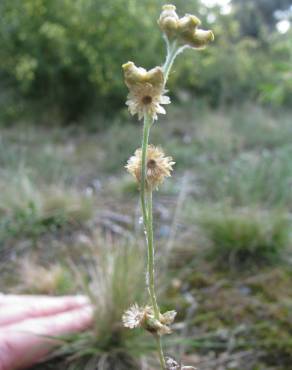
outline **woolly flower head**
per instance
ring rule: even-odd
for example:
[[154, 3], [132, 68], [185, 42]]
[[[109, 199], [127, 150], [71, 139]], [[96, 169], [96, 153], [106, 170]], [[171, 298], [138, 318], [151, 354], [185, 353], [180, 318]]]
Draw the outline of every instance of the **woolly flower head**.
[[164, 95], [166, 91], [164, 88], [164, 76], [161, 67], [156, 67], [148, 71], [140, 67], [136, 67], [133, 62], [128, 62], [122, 66], [124, 73], [125, 82], [129, 90], [128, 99], [126, 103], [132, 116], [133, 115], [137, 114], [140, 121], [145, 115], [150, 115], [152, 119], [157, 120], [157, 114], [165, 114], [166, 112], [162, 105], [171, 103], [169, 97]]
[[[164, 182], [165, 177], [170, 177], [173, 169], [174, 162], [172, 161], [172, 157], [165, 157], [164, 152], [159, 148], [152, 145], [148, 145], [146, 157], [146, 185], [148, 189], [154, 189]], [[126, 168], [130, 174], [134, 176], [138, 183], [142, 182], [141, 181], [142, 155], [142, 151], [141, 148], [136, 150], [134, 156], [130, 157], [127, 163]]]
[[187, 46], [192, 48], [201, 49], [206, 47], [208, 43], [214, 40], [214, 33], [210, 30], [202, 30], [197, 28], [200, 26], [201, 22], [196, 16], [189, 14], [179, 18], [176, 12], [176, 6], [168, 4], [163, 6], [158, 23], [161, 29], [169, 40], [177, 40], [179, 44], [183, 46]]
[[170, 334], [171, 330], [169, 326], [173, 322], [176, 315], [176, 311], [169, 311], [159, 315], [159, 319], [156, 319], [153, 310], [151, 306], [140, 307], [136, 304], [134, 304], [123, 314], [122, 319], [124, 326], [131, 329], [138, 328], [143, 328], [153, 334], [161, 336], [166, 334]]
[[150, 306], [140, 307], [136, 304], [134, 304], [123, 314], [122, 319], [124, 326], [131, 329], [142, 327], [143, 327], [145, 321], [147, 316], [151, 311], [151, 310]]

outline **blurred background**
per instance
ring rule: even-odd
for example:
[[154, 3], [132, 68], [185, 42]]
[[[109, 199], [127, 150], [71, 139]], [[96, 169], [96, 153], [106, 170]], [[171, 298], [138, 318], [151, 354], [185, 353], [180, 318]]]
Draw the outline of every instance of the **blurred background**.
[[[292, 181], [292, 0], [173, 0], [180, 16], [186, 13], [196, 14], [202, 21], [202, 28], [214, 30], [216, 41], [203, 51], [188, 50], [176, 60], [168, 85], [173, 104], [167, 108], [167, 114], [153, 128], [151, 142], [162, 146], [176, 160], [175, 173], [155, 196], [155, 231], [157, 239], [161, 304], [164, 309], [175, 307], [179, 313], [176, 342], [169, 339], [166, 344], [187, 362], [203, 370], [233, 369], [242, 370], [292, 369], [292, 253], [291, 239]], [[109, 369], [130, 369], [128, 358], [140, 359], [151, 370], [151, 347], [143, 335], [138, 355], [128, 343], [137, 343], [137, 337], [128, 337], [117, 325], [124, 309], [135, 301], [143, 300], [143, 265], [139, 264], [144, 252], [137, 187], [123, 167], [140, 142], [142, 124], [130, 117], [125, 106], [127, 91], [120, 66], [129, 60], [148, 69], [164, 62], [165, 46], [157, 23], [163, 0], [0, 0], [0, 290], [6, 292], [64, 294], [81, 291], [79, 281], [85, 279], [92, 288], [99, 304], [104, 307], [97, 319], [100, 334], [96, 335], [96, 362], [104, 352], [112, 358]], [[123, 357], [116, 356], [116, 348], [122, 349]], [[90, 274], [91, 269], [98, 269], [99, 274]], [[82, 279], [75, 279], [77, 269]], [[60, 369], [65, 369], [61, 358]]]

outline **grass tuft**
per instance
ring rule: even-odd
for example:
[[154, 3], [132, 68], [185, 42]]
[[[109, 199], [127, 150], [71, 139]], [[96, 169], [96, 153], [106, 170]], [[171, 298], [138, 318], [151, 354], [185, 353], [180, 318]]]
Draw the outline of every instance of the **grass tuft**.
[[0, 224], [0, 240], [3, 242], [13, 238], [25, 237], [34, 239], [46, 232], [53, 232], [69, 224], [81, 224], [93, 216], [94, 205], [92, 199], [77, 191], [63, 186], [38, 187], [26, 173], [18, 173], [16, 179], [6, 183], [6, 187], [2, 187], [3, 191], [0, 197], [0, 213], [1, 217]]
[[89, 370], [101, 369], [122, 370], [139, 368], [139, 356], [143, 351], [147, 351], [147, 347], [137, 349], [134, 342], [141, 333], [137, 331], [128, 331], [122, 326], [121, 319], [123, 313], [132, 304], [141, 302], [144, 295], [144, 281], [142, 272], [144, 268], [141, 248], [126, 240], [118, 242], [99, 236], [95, 238], [95, 243], [84, 252], [85, 263], [83, 267], [71, 262], [71, 268], [80, 286], [90, 297], [96, 308], [94, 327], [92, 331], [65, 338], [64, 345], [53, 356], [66, 356], [67, 369], [85, 368]]
[[255, 208], [246, 208], [244, 209], [225, 209], [213, 211], [211, 210], [202, 215], [200, 223], [208, 238], [210, 243], [210, 258], [214, 260], [221, 266], [234, 268], [241, 267], [250, 267], [267, 264], [274, 263], [280, 260], [284, 250], [289, 245], [289, 224], [286, 215], [279, 212], [274, 212], [260, 211]]

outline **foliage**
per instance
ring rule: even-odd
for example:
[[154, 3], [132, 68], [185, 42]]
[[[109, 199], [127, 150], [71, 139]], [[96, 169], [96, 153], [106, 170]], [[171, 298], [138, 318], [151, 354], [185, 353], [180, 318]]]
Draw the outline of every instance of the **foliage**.
[[267, 263], [273, 263], [279, 260], [284, 248], [288, 247], [289, 241], [289, 225], [287, 221], [287, 217], [279, 212], [265, 212], [255, 209], [246, 209], [232, 210], [223, 208], [219, 210], [210, 211], [202, 215], [200, 222], [204, 229], [207, 236], [211, 243], [210, 257], [215, 260], [221, 266], [227, 266], [234, 268], [246, 266], [261, 265]]
[[[30, 107], [34, 112], [40, 113], [48, 110], [54, 113], [56, 119], [71, 121], [87, 115], [89, 111], [112, 112], [124, 106], [125, 89], [122, 81], [121, 64], [130, 59], [147, 68], [154, 66], [158, 56], [162, 55], [163, 42], [158, 31], [153, 28], [158, 27], [153, 19], [157, 18], [163, 1], [115, 0], [79, 0], [74, 2], [67, 0], [3, 0], [0, 5], [2, 20], [0, 27], [1, 59], [0, 79], [2, 87], [0, 94], [0, 103], [3, 117], [18, 118]], [[206, 9], [199, 5], [198, 0], [193, 0], [187, 3], [180, 1], [173, 2], [184, 12], [195, 12], [202, 18], [204, 27], [215, 28], [216, 41], [212, 48], [199, 52], [195, 64], [190, 54], [180, 60], [171, 78], [170, 84], [175, 83], [180, 89], [190, 91], [191, 100], [193, 95], [205, 98], [211, 104], [217, 106], [222, 104], [237, 103], [247, 100], [256, 100], [276, 106], [291, 104], [291, 34], [283, 35], [275, 33], [274, 29], [266, 30], [264, 24], [273, 14], [267, 3], [266, 9], [261, 2], [260, 11], [252, 6], [250, 21], [254, 25], [256, 19], [262, 19], [258, 32], [242, 31], [246, 21], [240, 4], [230, 15], [221, 15], [218, 7], [211, 10], [216, 17], [214, 24], [208, 19]], [[256, 11], [262, 13], [263, 17], [255, 18]], [[286, 5], [279, 2], [279, 7]]]
[[292, 58], [292, 46], [291, 42], [292, 30], [285, 35], [280, 36], [274, 34], [271, 38], [271, 53], [270, 57], [273, 58], [268, 67], [267, 72], [269, 71], [270, 77], [262, 81], [259, 86], [260, 92], [260, 100], [265, 103], [269, 103], [275, 106], [290, 105], [291, 107], [292, 99], [292, 80], [291, 76], [292, 72], [291, 66]]
[[276, 11], [283, 11], [288, 10], [291, 5], [291, 0], [259, 0], [255, 1], [251, 0], [232, 0], [236, 7], [236, 16], [239, 20], [241, 27], [241, 32], [243, 35], [247, 35], [255, 37], [259, 36], [261, 32], [261, 28], [267, 27], [269, 31], [272, 31], [275, 26], [276, 21], [275, 14]]
[[83, 222], [90, 218], [93, 212], [93, 206], [91, 200], [84, 195], [78, 193], [72, 189], [64, 189], [52, 187], [40, 190], [36, 186], [25, 174], [19, 172], [17, 180], [10, 183], [9, 188], [7, 188], [1, 193], [0, 202], [0, 213], [1, 217], [0, 226], [0, 241], [3, 243], [11, 238], [21, 238], [26, 237], [34, 239], [47, 232], [55, 232], [59, 229], [67, 225]]
[[[158, 51], [157, 39], [152, 33], [154, 15], [160, 7], [155, 0], [146, 2], [118, 0], [105, 2], [101, 0], [80, 0], [76, 1], [60, 0], [47, 1], [43, 0], [4, 0], [0, 6], [2, 17], [0, 32], [1, 47], [2, 73], [4, 80], [25, 97], [38, 100], [42, 100], [50, 107], [57, 107], [67, 119], [72, 119], [83, 113], [86, 108], [94, 105], [97, 110], [105, 110], [104, 102], [106, 98], [111, 100], [111, 107], [121, 104], [121, 98], [125, 93], [121, 76], [120, 67], [129, 57], [137, 59], [141, 64], [145, 58], [147, 64], [151, 64], [154, 53]], [[143, 28], [143, 32], [136, 31]], [[142, 52], [140, 45], [144, 45]]]

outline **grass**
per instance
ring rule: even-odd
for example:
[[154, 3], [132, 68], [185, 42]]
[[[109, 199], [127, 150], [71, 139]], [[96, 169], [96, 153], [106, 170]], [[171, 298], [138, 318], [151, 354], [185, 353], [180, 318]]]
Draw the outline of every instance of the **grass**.
[[221, 175], [223, 181], [216, 183], [213, 189], [213, 196], [215, 200], [225, 198], [229, 198], [234, 205], [245, 206], [243, 205], [258, 203], [270, 207], [283, 206], [291, 203], [291, 192], [289, 191], [292, 172], [290, 160], [292, 147], [290, 146], [271, 151], [265, 150], [260, 153], [247, 152], [241, 154], [231, 161], [228, 167], [218, 166], [211, 175], [214, 181]]
[[20, 293], [33, 294], [38, 294], [59, 295], [72, 293], [76, 288], [74, 283], [73, 275], [67, 267], [58, 263], [50, 264], [47, 266], [43, 266], [38, 263], [36, 257], [31, 255], [19, 263], [19, 278], [18, 289]]
[[16, 176], [5, 180], [2, 179], [1, 187], [0, 212], [1, 216], [0, 227], [0, 240], [4, 243], [10, 239], [26, 237], [34, 239], [47, 232], [53, 232], [63, 227], [68, 224], [76, 224], [84, 222], [92, 217], [94, 209], [92, 199], [84, 194], [78, 192], [74, 189], [66, 188], [64, 185], [38, 186], [25, 172], [21, 171], [13, 175]]
[[288, 222], [287, 215], [280, 212], [276, 212], [260, 211], [255, 208], [235, 209], [222, 208], [218, 210], [208, 210], [207, 214], [202, 213], [199, 217], [199, 221], [209, 241], [210, 245], [209, 255], [211, 259], [216, 261], [217, 264], [223, 268], [227, 267], [234, 269], [245, 267], [251, 268], [251, 267], [279, 262], [283, 256], [284, 252], [289, 246], [289, 231], [291, 226]]
[[[174, 175], [161, 189], [155, 203], [155, 230], [157, 235], [158, 259], [169, 267], [163, 286], [162, 308], [176, 307], [180, 314], [177, 324], [178, 341], [173, 344], [171, 335], [166, 341], [174, 353], [180, 353], [185, 363], [210, 369], [230, 366], [239, 355], [237, 368], [249, 370], [288, 370], [291, 363], [291, 234], [290, 230], [292, 162], [291, 129], [291, 112], [271, 112], [253, 105], [229, 110], [210, 111], [202, 107], [173, 108], [167, 118], [154, 127], [152, 143], [161, 145], [177, 162]], [[56, 359], [41, 365], [40, 369], [120, 369], [155, 368], [153, 349], [147, 336], [122, 329], [120, 322], [122, 311], [135, 301], [143, 301], [144, 287], [143, 247], [136, 240], [142, 240], [136, 185], [122, 167], [133, 152], [141, 129], [140, 124], [118, 120], [101, 133], [78, 128], [43, 128], [31, 125], [1, 128], [0, 169], [0, 289], [21, 292], [63, 294], [83, 290], [89, 293], [99, 309], [94, 330], [67, 340]], [[217, 361], [221, 355], [227, 362], [220, 366]], [[252, 362], [243, 352], [252, 351]]]
[[[102, 369], [114, 369], [118, 370], [135, 369], [140, 366], [139, 363], [141, 354], [149, 352], [149, 340], [137, 340], [143, 333], [132, 331], [125, 331], [121, 322], [121, 318], [124, 311], [135, 302], [142, 302], [144, 298], [144, 276], [140, 273], [144, 268], [144, 252], [140, 245], [126, 239], [114, 240], [96, 233], [89, 247], [85, 248], [83, 252], [84, 260], [83, 266], [77, 265], [78, 261], [73, 260], [77, 257], [71, 256], [68, 261], [72, 277], [77, 283], [75, 288], [87, 293], [97, 308], [93, 330], [85, 333], [63, 338], [64, 344], [52, 357], [58, 359], [61, 365], [68, 369], [85, 368], [89, 370]], [[51, 280], [47, 279], [48, 287], [52, 287]], [[142, 346], [133, 345], [138, 341]], [[51, 277], [56, 272], [51, 271]], [[58, 283], [55, 288], [60, 288]]]

